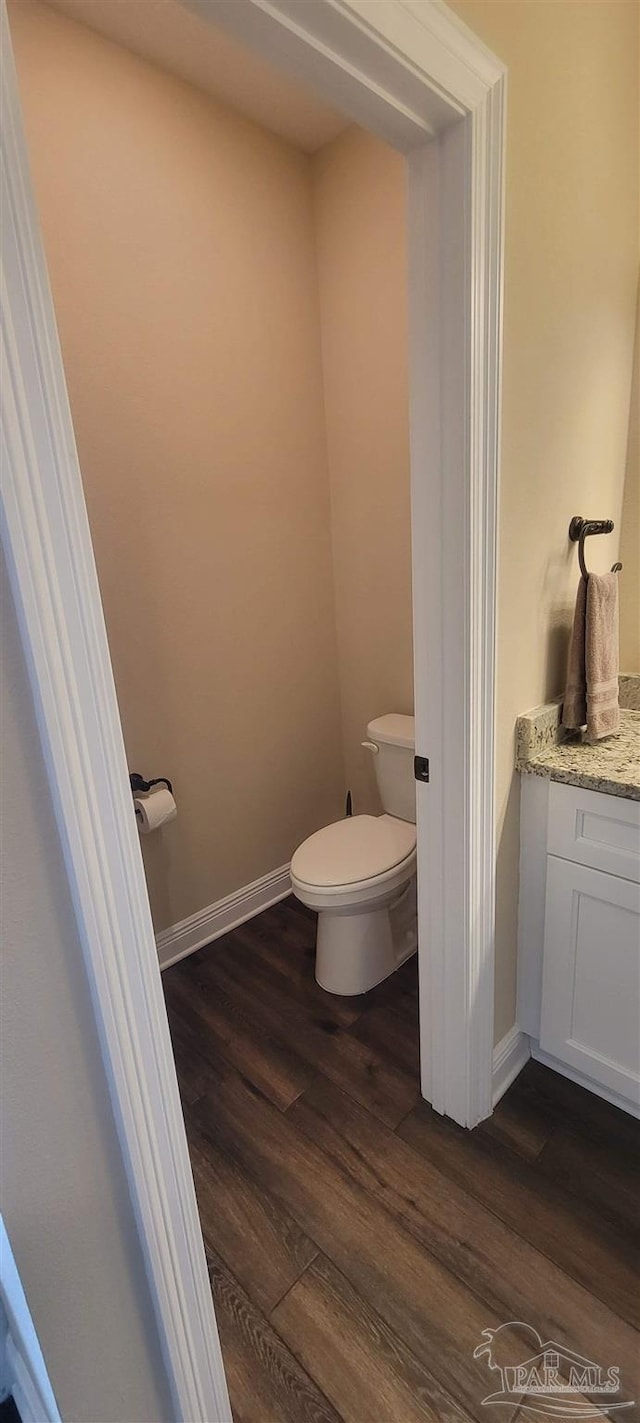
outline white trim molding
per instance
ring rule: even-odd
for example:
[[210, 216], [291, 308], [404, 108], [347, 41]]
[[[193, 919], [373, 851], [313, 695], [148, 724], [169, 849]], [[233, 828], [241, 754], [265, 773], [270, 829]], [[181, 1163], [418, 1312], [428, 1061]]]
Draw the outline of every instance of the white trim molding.
[[291, 882], [289, 865], [284, 865], [157, 934], [156, 943], [160, 968], [164, 970], [241, 925], [291, 894]]
[[3, 1220], [0, 1215], [0, 1404], [6, 1397], [12, 1396], [22, 1423], [61, 1423], [61, 1419], [31, 1315]]
[[584, 1074], [578, 1069], [557, 1058], [551, 1054], [541, 1049], [537, 1040], [531, 1040], [531, 1056], [543, 1065], [569, 1079], [585, 1089], [595, 1094], [635, 1118], [640, 1120], [640, 1106], [629, 1097], [623, 1097], [614, 1090]]
[[[190, 0], [198, 9], [317, 90], [409, 157], [412, 503], [417, 747], [431, 762], [431, 784], [418, 786], [418, 830], [422, 1091], [435, 1107], [468, 1127], [491, 1112], [492, 1100], [495, 828], [494, 819], [494, 678], [496, 599], [496, 522], [500, 412], [505, 69], [439, 0]], [[56, 325], [30, 178], [4, 0], [2, 8], [2, 203], [4, 248], [2, 280], [2, 534], [110, 1091], [179, 1423], [222, 1423], [230, 1414], [176, 1079], [116, 697]]]
[[[497, 562], [497, 519], [501, 372], [504, 82], [502, 78], [466, 122], [447, 130], [438, 143], [417, 150], [409, 158], [409, 249], [413, 563], [416, 750], [430, 760], [430, 783], [418, 786], [421, 1071], [423, 1096], [437, 1109], [470, 1128], [492, 1111], [495, 898], [494, 713]], [[440, 332], [430, 347], [425, 342], [425, 328]]]
[[492, 1103], [494, 1108], [522, 1070], [531, 1055], [531, 1043], [529, 1038], [515, 1023], [495, 1047], [493, 1053], [493, 1062]]

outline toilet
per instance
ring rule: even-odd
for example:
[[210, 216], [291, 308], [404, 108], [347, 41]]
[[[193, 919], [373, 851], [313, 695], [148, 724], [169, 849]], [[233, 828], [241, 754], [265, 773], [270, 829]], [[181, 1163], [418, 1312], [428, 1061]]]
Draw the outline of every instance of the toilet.
[[414, 717], [391, 713], [369, 722], [366, 742], [361, 743], [372, 752], [383, 812], [382, 816], [354, 815], [321, 829], [303, 842], [293, 855], [291, 866], [292, 890], [299, 900], [318, 913], [315, 976], [321, 987], [336, 995], [350, 996], [368, 991], [398, 968], [417, 949], [416, 850], [416, 809], [414, 767]]

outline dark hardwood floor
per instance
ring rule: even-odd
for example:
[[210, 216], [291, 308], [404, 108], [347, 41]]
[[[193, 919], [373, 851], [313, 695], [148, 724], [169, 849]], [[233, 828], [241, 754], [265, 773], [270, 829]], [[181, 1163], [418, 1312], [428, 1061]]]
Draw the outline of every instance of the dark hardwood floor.
[[[163, 976], [212, 1287], [236, 1423], [398, 1423], [533, 1419], [518, 1401], [483, 1405], [482, 1399], [500, 1389], [500, 1375], [474, 1354], [486, 1331], [516, 1320], [519, 1326], [500, 1335], [501, 1363], [521, 1363], [537, 1351], [531, 1330], [599, 1364], [621, 1368], [620, 1400], [639, 1400], [638, 1177], [640, 1126], [628, 1116], [531, 1061], [488, 1121], [470, 1134], [434, 1113], [419, 1097], [416, 960], [360, 1000], [332, 998], [313, 979], [315, 919], [291, 898], [167, 971]], [[638, 1405], [625, 1408], [619, 1417], [640, 1418]]]

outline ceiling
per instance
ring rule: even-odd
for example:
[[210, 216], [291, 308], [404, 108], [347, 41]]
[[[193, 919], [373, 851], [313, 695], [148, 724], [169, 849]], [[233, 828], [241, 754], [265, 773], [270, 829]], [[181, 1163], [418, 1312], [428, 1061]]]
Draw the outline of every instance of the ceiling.
[[178, 0], [48, 0], [54, 9], [83, 23], [133, 52], [168, 70], [220, 101], [227, 104], [304, 151], [313, 153], [347, 127], [349, 120], [270, 64], [242, 46], [223, 31], [193, 12]]

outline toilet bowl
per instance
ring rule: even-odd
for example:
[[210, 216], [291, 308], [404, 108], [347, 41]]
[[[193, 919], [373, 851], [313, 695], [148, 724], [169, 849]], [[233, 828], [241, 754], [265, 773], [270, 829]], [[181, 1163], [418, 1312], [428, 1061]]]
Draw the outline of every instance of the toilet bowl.
[[373, 754], [384, 811], [380, 816], [356, 815], [334, 823], [313, 834], [295, 851], [291, 864], [291, 886], [297, 898], [318, 913], [316, 953], [316, 980], [328, 992], [348, 996], [366, 992], [388, 976], [417, 949], [415, 790], [413, 775], [414, 718], [390, 714], [368, 724], [366, 744]]

